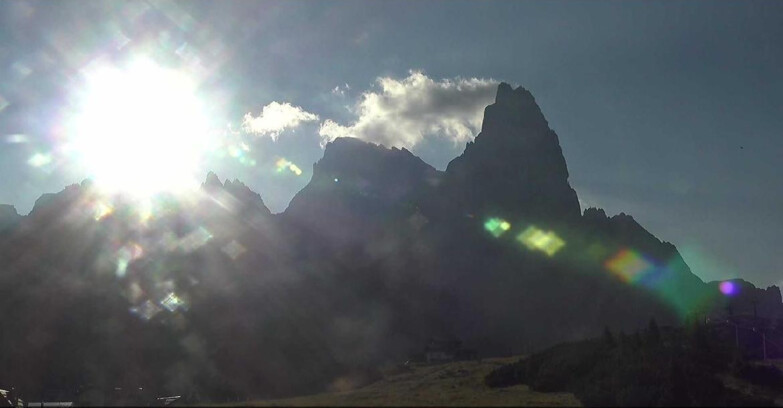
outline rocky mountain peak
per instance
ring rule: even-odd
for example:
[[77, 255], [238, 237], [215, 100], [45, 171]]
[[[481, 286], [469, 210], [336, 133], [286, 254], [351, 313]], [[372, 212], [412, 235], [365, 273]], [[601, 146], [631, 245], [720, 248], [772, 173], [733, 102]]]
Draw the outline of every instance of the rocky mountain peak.
[[41, 219], [62, 214], [70, 209], [81, 197], [83, 193], [88, 187], [83, 187], [79, 184], [73, 184], [65, 187], [62, 191], [55, 193], [43, 193], [35, 202], [33, 208], [28, 216], [33, 219]]
[[214, 172], [210, 171], [207, 175], [204, 183], [202, 183], [202, 188], [206, 190], [210, 190], [219, 189], [223, 188], [223, 184], [218, 177]]
[[388, 166], [398, 166], [398, 170], [405, 171], [409, 168], [413, 172], [428, 171], [435, 171], [432, 167], [406, 149], [391, 148], [349, 137], [342, 137], [336, 139], [328, 144], [325, 149], [323, 158], [315, 165], [315, 171], [319, 173], [326, 171], [337, 171], [349, 175], [364, 175], [368, 176], [372, 173], [382, 173], [388, 170]]
[[449, 163], [446, 173], [446, 194], [466, 211], [483, 215], [507, 214], [546, 219], [579, 218], [581, 212], [576, 193], [568, 183], [568, 172], [557, 135], [549, 126], [531, 93], [522, 87], [514, 89], [502, 82], [498, 87], [495, 103], [486, 107], [481, 131], [473, 142], [469, 142], [463, 154]]
[[236, 178], [232, 181], [227, 179], [223, 184], [215, 173], [210, 171], [202, 185], [202, 190], [221, 206], [234, 212], [243, 212], [249, 210], [257, 211], [264, 215], [271, 215], [271, 212], [265, 204], [261, 196]]
[[338, 138], [326, 146], [323, 158], [314, 165], [312, 181], [291, 201], [294, 208], [298, 196], [305, 195], [311, 190], [345, 190], [363, 196], [383, 196], [387, 199], [398, 199], [408, 193], [416, 186], [437, 177], [436, 170], [406, 149], [389, 148], [353, 138]]
[[432, 167], [405, 149], [390, 148], [353, 138], [338, 138], [326, 146], [323, 158], [314, 165], [312, 180], [292, 200], [285, 212], [285, 217], [299, 225], [305, 226], [311, 231], [317, 231], [319, 236], [325, 236], [329, 242], [351, 242], [364, 239], [379, 229], [383, 223], [390, 219], [390, 215], [408, 208], [426, 188], [437, 182], [440, 173]]
[[495, 100], [495, 104], [499, 107], [507, 107], [510, 109], [517, 111], [523, 111], [532, 108], [536, 103], [532, 93], [521, 86], [514, 89], [507, 83], [504, 82], [499, 84]]

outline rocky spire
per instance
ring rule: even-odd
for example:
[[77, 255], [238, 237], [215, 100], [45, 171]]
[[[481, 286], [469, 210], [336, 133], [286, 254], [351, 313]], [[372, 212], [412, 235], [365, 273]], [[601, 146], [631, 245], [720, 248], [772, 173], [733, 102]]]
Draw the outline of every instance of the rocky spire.
[[444, 194], [464, 211], [482, 216], [494, 215], [532, 217], [538, 219], [574, 219], [580, 217], [580, 206], [575, 192], [568, 183], [568, 171], [556, 133], [551, 129], [531, 93], [522, 87], [514, 89], [506, 83], [501, 83], [498, 88], [495, 103], [486, 107], [481, 132], [466, 148], [463, 154], [452, 161], [448, 166], [444, 183]]
[[223, 184], [215, 173], [210, 171], [207, 175], [205, 182], [201, 186], [203, 191], [209, 195], [221, 205], [234, 212], [239, 213], [245, 212], [250, 210], [258, 212], [263, 215], [271, 215], [271, 211], [266, 206], [260, 194], [253, 191], [243, 183], [237, 179], [233, 181], [227, 180]]
[[218, 177], [214, 172], [210, 171], [207, 175], [204, 183], [202, 183], [202, 188], [207, 191], [212, 191], [218, 189], [223, 189], [223, 184]]

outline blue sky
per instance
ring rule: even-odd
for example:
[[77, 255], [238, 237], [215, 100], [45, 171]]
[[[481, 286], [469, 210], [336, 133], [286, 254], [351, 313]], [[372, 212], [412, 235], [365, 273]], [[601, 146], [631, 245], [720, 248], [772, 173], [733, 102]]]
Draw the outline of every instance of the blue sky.
[[[342, 133], [406, 147], [440, 170], [465, 147], [466, 130], [476, 130], [475, 116], [499, 80], [523, 86], [532, 91], [553, 129], [558, 133], [574, 186], [584, 206], [601, 206], [610, 214], [628, 212], [659, 238], [676, 244], [696, 274], [706, 280], [741, 277], [763, 286], [782, 283], [783, 277], [776, 250], [783, 218], [783, 190], [779, 179], [783, 124], [783, 5], [777, 2], [597, 2], [557, 1], [500, 2], [426, 1], [147, 2], [105, 3], [0, 2], [0, 202], [14, 204], [20, 213], [27, 213], [41, 193], [57, 191], [90, 175], [56, 152], [66, 136], [61, 124], [68, 116], [85, 67], [98, 60], [118, 61], [141, 52], [169, 67], [195, 69], [213, 122], [225, 127], [248, 148], [243, 155], [257, 165], [242, 164], [229, 155], [206, 157], [199, 171], [215, 170], [222, 178], [238, 178], [260, 193], [273, 211], [282, 211], [292, 196], [309, 181], [313, 163], [321, 157], [323, 139]], [[274, 102], [288, 121], [261, 121], [261, 130], [242, 126], [246, 114], [257, 119]], [[274, 164], [281, 158], [297, 164], [303, 174], [276, 173]], [[51, 162], [37, 167], [29, 163], [36, 153], [50, 154]], [[377, 121], [378, 112], [387, 114], [394, 122]], [[322, 129], [328, 119], [335, 125], [330, 132]]]

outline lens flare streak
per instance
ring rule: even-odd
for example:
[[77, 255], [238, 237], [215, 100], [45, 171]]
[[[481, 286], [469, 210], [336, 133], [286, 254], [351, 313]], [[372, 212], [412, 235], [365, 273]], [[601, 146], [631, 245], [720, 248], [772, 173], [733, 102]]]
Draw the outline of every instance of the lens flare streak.
[[125, 276], [129, 265], [134, 261], [142, 257], [143, 255], [143, 248], [138, 243], [129, 243], [121, 248], [117, 253], [117, 262], [116, 273], [117, 277], [121, 278]]
[[111, 205], [106, 203], [102, 201], [97, 201], [93, 203], [93, 213], [95, 221], [99, 221], [112, 214], [114, 209]]
[[604, 266], [613, 274], [624, 282], [632, 284], [638, 284], [652, 289], [656, 289], [659, 280], [670, 272], [668, 268], [658, 265], [655, 261], [632, 249], [625, 248], [619, 251], [605, 262]]
[[721, 293], [727, 296], [731, 296], [735, 295], [738, 291], [737, 285], [734, 284], [734, 282], [728, 281], [724, 281], [719, 284], [719, 289]]
[[490, 234], [496, 238], [498, 238], [501, 236], [511, 228], [511, 224], [507, 221], [501, 218], [495, 218], [491, 218], [485, 222], [484, 227]]
[[238, 242], [236, 240], [232, 240], [229, 244], [226, 245], [220, 250], [228, 256], [233, 260], [235, 260], [245, 252], [246, 252], [246, 248]]
[[284, 158], [281, 158], [276, 161], [275, 165], [277, 173], [281, 173], [287, 170], [294, 174], [298, 176], [302, 175], [302, 171], [297, 165], [290, 161]]
[[183, 251], [187, 252], [191, 252], [199, 248], [204, 245], [214, 237], [208, 230], [203, 227], [199, 227], [199, 228], [189, 234], [181, 239], [178, 245]]
[[47, 165], [52, 162], [52, 156], [49, 154], [41, 153], [37, 153], [32, 156], [28, 159], [28, 164], [34, 167], [42, 167]]
[[517, 236], [517, 239], [530, 250], [540, 251], [551, 257], [561, 249], [565, 245], [565, 241], [560, 238], [557, 234], [552, 231], [544, 231], [534, 226], [529, 226], [527, 229]]
[[173, 292], [171, 292], [159, 303], [170, 312], [174, 312], [180, 309], [187, 310], [186, 305], [184, 301], [180, 298]]
[[147, 300], [140, 305], [130, 309], [131, 313], [135, 314], [145, 321], [149, 321], [156, 315], [162, 311], [162, 309], [151, 301]]

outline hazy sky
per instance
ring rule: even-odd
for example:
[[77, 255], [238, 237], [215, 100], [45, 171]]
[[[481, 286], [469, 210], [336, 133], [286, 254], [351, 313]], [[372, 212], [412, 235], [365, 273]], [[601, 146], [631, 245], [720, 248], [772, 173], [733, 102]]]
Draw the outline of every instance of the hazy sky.
[[[740, 276], [762, 286], [782, 283], [783, 276], [777, 252], [783, 217], [780, 159], [783, 155], [783, 2], [543, 2], [480, 1], [188, 2], [26, 2], [0, 1], [0, 199], [25, 215], [42, 193], [58, 191], [89, 176], [64, 149], [69, 136], [66, 125], [88, 67], [146, 54], [161, 65], [194, 73], [212, 125], [224, 128], [223, 138], [242, 148], [241, 154], [209, 154], [198, 170], [204, 177], [211, 168], [223, 178], [239, 178], [260, 193], [274, 213], [283, 210], [294, 193], [307, 183], [323, 142], [343, 134], [408, 148], [441, 170], [476, 132], [483, 107], [490, 102], [498, 80], [524, 86], [534, 94], [552, 128], [558, 133], [571, 177], [583, 206], [601, 206], [610, 214], [628, 212], [655, 235], [678, 246], [695, 273], [706, 280]], [[298, 165], [303, 174], [274, 171], [280, 157]]]

